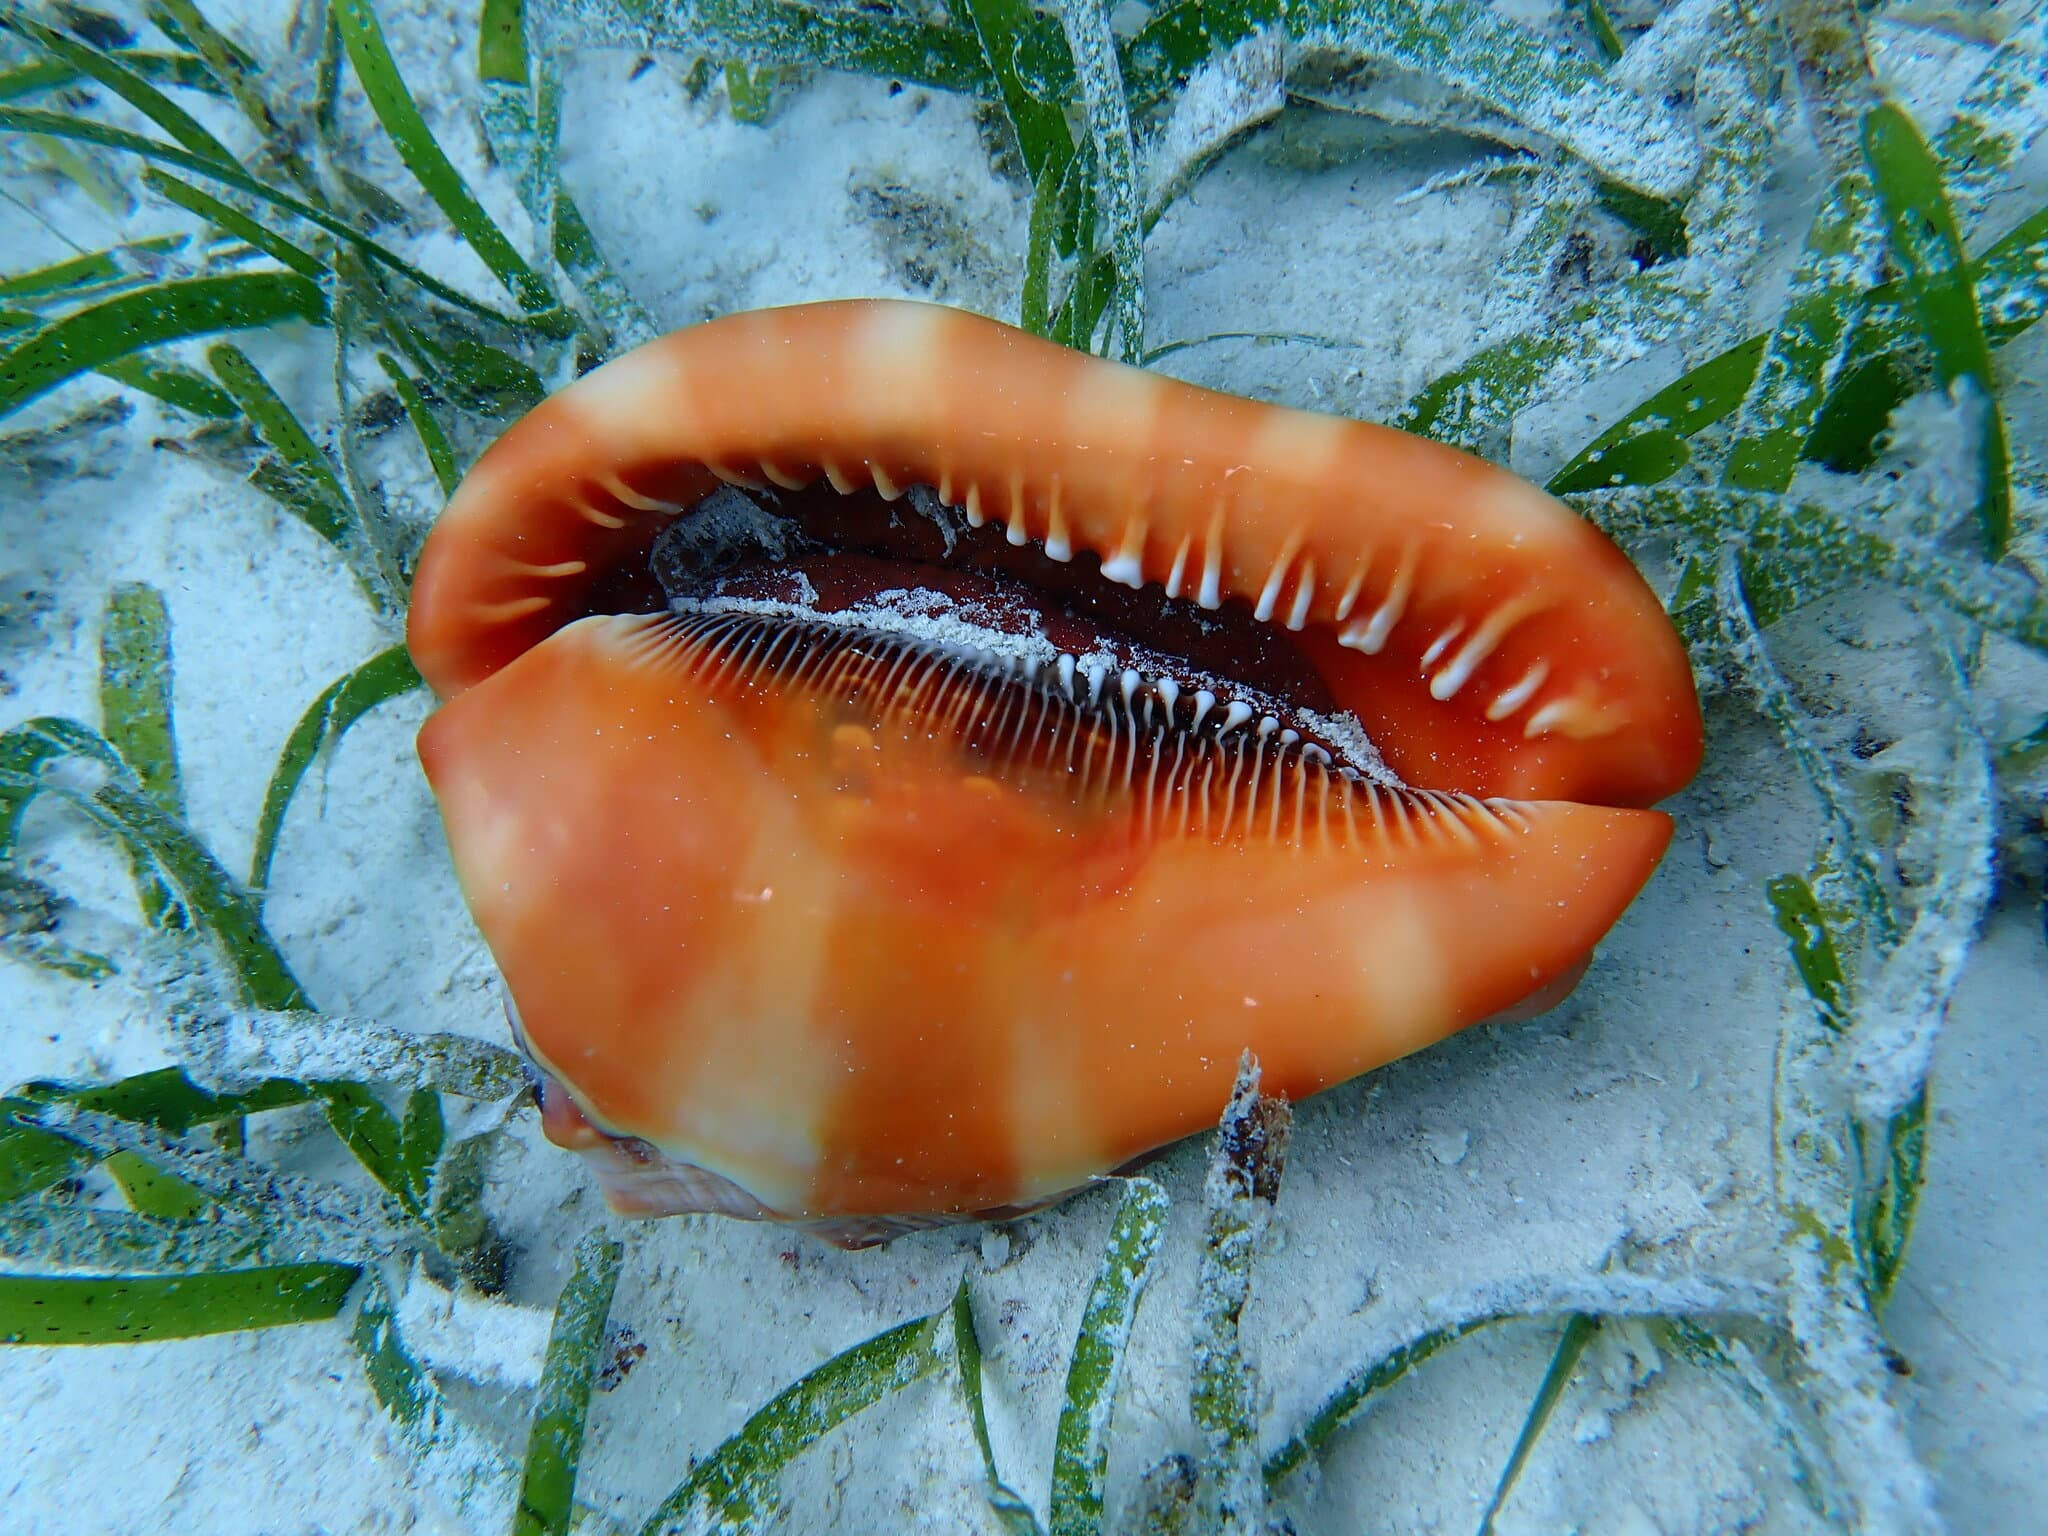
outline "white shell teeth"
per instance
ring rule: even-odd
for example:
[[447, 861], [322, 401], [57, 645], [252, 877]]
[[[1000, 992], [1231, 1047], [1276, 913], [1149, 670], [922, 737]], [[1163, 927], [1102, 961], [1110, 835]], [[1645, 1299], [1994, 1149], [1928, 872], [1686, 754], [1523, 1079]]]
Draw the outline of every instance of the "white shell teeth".
[[1305, 629], [1315, 594], [1309, 569], [1305, 567], [1302, 580], [1297, 589], [1292, 607], [1286, 621], [1286, 627], [1293, 632], [1299, 632]]
[[1526, 705], [1549, 676], [1549, 668], [1547, 662], [1537, 661], [1520, 680], [1497, 696], [1484, 712], [1488, 721], [1499, 721], [1515, 713]]
[[1441, 702], [1455, 696], [1471, 678], [1477, 669], [1489, 659], [1513, 629], [1525, 619], [1542, 610], [1541, 600], [1524, 596], [1499, 605], [1489, 612], [1445, 669], [1431, 681], [1430, 693]]
[[1275, 716], [1265, 715], [1259, 722], [1257, 729], [1258, 737], [1263, 740], [1273, 735], [1280, 729], [1279, 722]]
[[1192, 535], [1183, 539], [1169, 573], [1165, 586], [1166, 597], [1177, 599], [1183, 594], [1188, 560], [1192, 545]]
[[1468, 647], [1430, 681], [1429, 690], [1432, 697], [1445, 702], [1455, 696], [1470, 679], [1481, 657], [1472, 647]]
[[1061, 689], [1069, 698], [1073, 697], [1075, 692], [1076, 658], [1069, 653], [1062, 653], [1058, 656], [1056, 665]]
[[626, 507], [639, 512], [658, 511], [668, 515], [674, 515], [682, 510], [678, 504], [647, 496], [631, 488], [618, 475], [606, 475], [601, 482], [604, 489]]
[[1232, 701], [1226, 708], [1224, 719], [1218, 731], [1219, 736], [1238, 728], [1251, 719], [1253, 713], [1249, 706], [1240, 701]]
[[1417, 552], [1412, 544], [1404, 553], [1385, 599], [1363, 624], [1353, 623], [1340, 634], [1338, 643], [1369, 655], [1377, 654], [1382, 650], [1394, 627], [1404, 614], [1414, 583]]
[[1126, 669], [1121, 673], [1120, 686], [1121, 696], [1126, 707], [1131, 706], [1143, 681], [1141, 674], [1131, 669]]
[[1143, 589], [1144, 581], [1139, 561], [1135, 555], [1121, 552], [1103, 563], [1100, 573], [1108, 580], [1123, 585], [1133, 590]]
[[1211, 690], [1201, 689], [1195, 695], [1195, 710], [1192, 728], [1199, 729], [1207, 715], [1218, 703], [1217, 697]]
[[610, 531], [615, 531], [625, 527], [627, 520], [604, 511], [581, 499], [573, 499], [571, 504], [575, 511], [587, 521], [600, 528]]
[[1048, 488], [1047, 525], [1041, 548], [1048, 558], [1058, 563], [1071, 562], [1073, 554], [1069, 525], [1063, 508], [1061, 481], [1056, 473], [1051, 480]]
[[1348, 620], [1362, 591], [1368, 567], [1361, 565], [1341, 596], [1334, 615], [1337, 622]]
[[1175, 709], [1181, 690], [1180, 685], [1170, 677], [1160, 677], [1154, 681], [1154, 691], [1169, 713]]
[[1421, 665], [1425, 670], [1435, 663], [1464, 630], [1466, 624], [1460, 619], [1455, 621], [1435, 638], [1421, 656]]
[[1283, 562], [1275, 565], [1268, 578], [1254, 609], [1254, 616], [1261, 622], [1269, 622], [1273, 617], [1287, 572], [1287, 565]]
[[1220, 587], [1222, 558], [1219, 535], [1213, 532], [1204, 547], [1203, 564], [1196, 601], [1203, 609], [1213, 611], [1221, 608], [1222, 602]]
[[1526, 740], [1552, 733], [1576, 740], [1596, 739], [1613, 733], [1628, 723], [1626, 713], [1581, 692], [1549, 700], [1538, 707], [1527, 721], [1523, 733]]

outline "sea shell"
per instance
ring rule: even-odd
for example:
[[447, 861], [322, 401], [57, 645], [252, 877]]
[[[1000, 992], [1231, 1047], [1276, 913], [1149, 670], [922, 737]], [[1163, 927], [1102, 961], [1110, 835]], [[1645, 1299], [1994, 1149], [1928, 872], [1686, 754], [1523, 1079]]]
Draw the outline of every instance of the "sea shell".
[[837, 1242], [1045, 1203], [1215, 1120], [1245, 1048], [1261, 1059], [1267, 1091], [1300, 1098], [1568, 983], [1661, 857], [1671, 822], [1645, 806], [1683, 786], [1698, 765], [1702, 730], [1687, 657], [1653, 593], [1607, 538], [1526, 482], [1459, 452], [1391, 430], [1239, 400], [1075, 353], [988, 320], [933, 306], [876, 300], [760, 310], [689, 328], [624, 355], [541, 405], [482, 456], [422, 550], [408, 635], [415, 662], [444, 701], [419, 738], [466, 897], [516, 1002], [525, 1046], [550, 1077], [549, 1132], [589, 1155], [622, 1210], [703, 1209], [797, 1221]]

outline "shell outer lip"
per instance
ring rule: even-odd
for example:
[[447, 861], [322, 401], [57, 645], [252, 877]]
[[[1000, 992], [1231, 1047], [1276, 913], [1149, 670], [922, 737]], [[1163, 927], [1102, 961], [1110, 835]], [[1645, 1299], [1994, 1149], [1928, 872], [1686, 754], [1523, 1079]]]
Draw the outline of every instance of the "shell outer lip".
[[[1386, 428], [1237, 399], [1074, 352], [989, 319], [914, 301], [854, 300], [742, 313], [675, 332], [615, 359], [545, 402], [490, 448], [458, 489], [421, 553], [407, 639], [424, 676], [442, 697], [453, 696], [579, 615], [603, 574], [644, 553], [662, 522], [727, 480], [764, 486], [873, 483], [885, 499], [923, 483], [966, 513], [1055, 554], [1092, 550], [1107, 573], [1127, 565], [1208, 605], [1232, 594], [1316, 643], [1316, 666], [1369, 729], [1414, 742], [1395, 770], [1417, 785], [1490, 794], [1647, 806], [1682, 787], [1696, 769], [1704, 741], [1689, 661], [1655, 594], [1607, 537], [1536, 487], [1458, 450]], [[1418, 676], [1374, 661], [1429, 657]], [[1530, 659], [1550, 657], [1551, 676], [1531, 683]]]

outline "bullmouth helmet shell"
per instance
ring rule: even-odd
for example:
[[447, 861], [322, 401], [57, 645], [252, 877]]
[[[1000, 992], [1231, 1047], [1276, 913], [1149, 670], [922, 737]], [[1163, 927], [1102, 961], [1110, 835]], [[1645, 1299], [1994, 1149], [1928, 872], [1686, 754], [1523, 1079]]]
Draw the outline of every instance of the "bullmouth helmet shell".
[[1241, 400], [1073, 352], [995, 322], [928, 304], [860, 300], [742, 313], [677, 332], [616, 359], [537, 407], [479, 459], [421, 552], [407, 639], [440, 704], [419, 738], [465, 896], [507, 982], [523, 1044], [544, 1073], [547, 1134], [589, 1156], [617, 1208], [649, 1214], [700, 1209], [794, 1221], [840, 1243], [1042, 1205], [1215, 1120], [1245, 1049], [1260, 1058], [1266, 1091], [1298, 1098], [1566, 987], [1655, 867], [1672, 828], [1651, 806], [1697, 770], [1703, 734], [1687, 656], [1653, 592], [1610, 540], [1524, 480], [1457, 451], [1388, 429]]

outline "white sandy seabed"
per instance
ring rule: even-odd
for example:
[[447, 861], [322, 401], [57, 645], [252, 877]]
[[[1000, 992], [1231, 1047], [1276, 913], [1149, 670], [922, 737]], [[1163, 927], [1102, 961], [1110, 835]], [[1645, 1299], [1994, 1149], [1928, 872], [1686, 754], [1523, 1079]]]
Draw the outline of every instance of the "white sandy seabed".
[[[1714, 705], [1707, 771], [1673, 806], [1681, 832], [1573, 1000], [1539, 1022], [1473, 1032], [1302, 1106], [1286, 1181], [1246, 1322], [1269, 1437], [1286, 1433], [1341, 1379], [1454, 1297], [1563, 1278], [1775, 1275], [1769, 1124], [1775, 1043], [1795, 998], [1763, 883], [1811, 861], [1820, 825], [1806, 784], [1745, 703]], [[692, 103], [674, 61], [594, 52], [570, 68], [565, 175], [632, 288], [665, 325], [753, 304], [850, 294], [916, 294], [1012, 314], [1024, 235], [1023, 192], [992, 177], [965, 103], [848, 76], [812, 80], [763, 129], [732, 124], [716, 92]], [[324, 545], [235, 478], [151, 446], [170, 425], [138, 396], [133, 416], [81, 445], [68, 469], [4, 475], [0, 564], [15, 616], [0, 638], [0, 718], [93, 714], [97, 612], [116, 580], [156, 583], [174, 622], [177, 720], [192, 824], [229, 867], [244, 868], [269, 764], [318, 689], [386, 644]], [[1113, 1203], [1099, 1194], [1001, 1229], [950, 1229], [847, 1255], [765, 1228], [697, 1218], [632, 1227], [614, 1315], [646, 1349], [625, 1378], [594, 1397], [581, 1494], [629, 1528], [769, 1395], [851, 1342], [943, 1304], [964, 1272], [981, 1322], [997, 1455], [1010, 1484], [1042, 1501], [1067, 1356]], [[468, 1531], [443, 1482], [405, 1456], [337, 1323], [141, 1347], [0, 1352], [0, 1527], [22, 1533]], [[1176, 358], [1201, 382], [1363, 416], [1381, 415], [1469, 349], [1522, 183], [1506, 178], [1394, 201], [1471, 151], [1417, 142], [1319, 165], [1283, 126], [1234, 151], [1161, 225], [1148, 246], [1152, 340], [1233, 329], [1319, 329], [1373, 340], [1356, 355], [1220, 346]], [[1955, 1531], [2035, 1530], [2048, 1498], [2043, 1096], [2048, 959], [2032, 899], [2010, 881], [1999, 890], [1938, 1047], [1930, 1183], [1888, 1331], [1913, 1371], [1898, 1391]], [[459, 899], [411, 742], [426, 707], [417, 695], [364, 719], [300, 795], [279, 851], [267, 919], [321, 1006], [399, 1027], [504, 1037], [490, 964]], [[1498, 1529], [1621, 1533], [1819, 1530], [1770, 1432], [1727, 1388], [1623, 1326], [1596, 1335]], [[1417, 1371], [1340, 1441], [1285, 1506], [1299, 1532], [1474, 1530], [1548, 1359], [1555, 1331], [1522, 1326], [1476, 1336]], [[421, 1281], [401, 1305], [411, 1342], [515, 1456], [518, 1395], [532, 1384], [573, 1243], [603, 1212], [576, 1165], [541, 1142], [528, 1115], [493, 1171], [489, 1207], [516, 1252], [505, 1300], [448, 1299]], [[957, 1397], [926, 1383], [828, 1437], [787, 1480], [794, 1530], [995, 1529]], [[1159, 1165], [1174, 1214], [1132, 1341], [1109, 1464], [1112, 1512], [1153, 1462], [1194, 1442], [1186, 1419], [1203, 1148], [1191, 1142]], [[1828, 730], [1910, 742], [1931, 713], [1903, 619], [1881, 599], [1853, 598], [1803, 616], [1773, 640]], [[159, 1008], [131, 978], [86, 987], [12, 965], [0, 971], [0, 1077], [104, 1078], [162, 1064]], [[470, 19], [417, 0], [381, 8], [398, 58], [469, 175], [516, 228], [504, 184], [482, 168], [469, 111]], [[30, 823], [32, 868], [114, 942], [137, 931], [123, 866], [50, 809]], [[1540, 477], [1605, 413], [1671, 375], [1663, 354], [1522, 425], [1516, 467]], [[245, 342], [312, 421], [330, 422], [326, 337], [287, 329]], [[1936, 104], [1973, 49], [1885, 30], [1884, 68]], [[432, 490], [405, 454], [374, 458], [397, 505], [431, 511]], [[121, 234], [85, 203], [56, 196], [42, 213], [85, 245]], [[2042, 423], [2036, 336], [2012, 391], [2015, 443]], [[302, 1162], [325, 1133], [287, 1112], [256, 1151]], [[5, 212], [9, 270], [63, 255], [36, 226]], [[422, 237], [419, 258], [480, 283], [465, 252]], [[232, 20], [259, 51], [285, 20], [259, 6]], [[55, 420], [108, 386], [93, 382], [42, 403], [28, 421]], [[1790, 262], [1775, 223], [1763, 270]], [[1779, 222], [1804, 223], [1795, 185]]]

